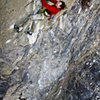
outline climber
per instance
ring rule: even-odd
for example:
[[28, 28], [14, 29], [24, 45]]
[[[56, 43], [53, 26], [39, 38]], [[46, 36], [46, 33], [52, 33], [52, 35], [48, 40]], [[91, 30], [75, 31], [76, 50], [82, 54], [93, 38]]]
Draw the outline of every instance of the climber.
[[[50, 2], [51, 2], [55, 5], [48, 5], [50, 4], [46, 3], [46, 0], [41, 0], [42, 6], [45, 8], [41, 13], [37, 14], [33, 15], [35, 14], [32, 14], [26, 17], [19, 25], [16, 24], [15, 23], [14, 28], [17, 32], [19, 32], [23, 30], [23, 27], [24, 23], [30, 19], [33, 20], [41, 20], [42, 18], [42, 20], [46, 17], [48, 17], [48, 20], [52, 20], [53, 19], [53, 15], [57, 14], [58, 12], [65, 8], [66, 5], [65, 4], [63, 1], [50, 0]], [[30, 35], [32, 35], [32, 31], [31, 33], [28, 29], [27, 33]], [[30, 25], [30, 27], [31, 27], [31, 26]]]
[[[45, 0], [40, 1], [42, 2], [42, 6], [46, 8], [47, 9], [45, 9], [47, 14], [51, 16], [50, 17], [52, 20], [52, 15], [56, 14], [60, 11], [65, 8], [65, 3], [62, 1], [50, 0], [53, 4], [54, 2], [54, 5], [51, 5], [47, 4]], [[45, 15], [45, 12], [44, 13]]]

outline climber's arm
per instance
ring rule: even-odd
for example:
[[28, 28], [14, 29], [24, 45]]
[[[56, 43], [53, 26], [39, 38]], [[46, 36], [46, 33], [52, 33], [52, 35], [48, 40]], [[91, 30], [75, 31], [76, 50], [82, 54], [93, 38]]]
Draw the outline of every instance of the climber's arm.
[[57, 0], [49, 0], [53, 3], [56, 4], [57, 2]]
[[[41, 0], [42, 4], [43, 8], [44, 7], [54, 14], [58, 13], [60, 10], [55, 7], [48, 4], [47, 4], [45, 0]], [[52, 16], [52, 15], [51, 14], [51, 16]]]
[[52, 7], [50, 5], [46, 3], [46, 0], [41, 0], [42, 4], [42, 6], [48, 9], [50, 7]]

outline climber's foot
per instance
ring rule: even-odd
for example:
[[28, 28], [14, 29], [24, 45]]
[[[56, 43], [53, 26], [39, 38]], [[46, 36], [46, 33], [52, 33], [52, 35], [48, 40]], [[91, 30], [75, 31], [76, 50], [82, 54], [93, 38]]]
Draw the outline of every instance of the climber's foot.
[[14, 28], [17, 32], [21, 32], [23, 29], [23, 27], [19, 27], [19, 26], [15, 24], [14, 27]]
[[18, 25], [17, 26], [15, 23], [14, 28], [18, 33], [19, 31], [19, 29]]
[[29, 32], [28, 30], [27, 34], [32, 35], [32, 32]]

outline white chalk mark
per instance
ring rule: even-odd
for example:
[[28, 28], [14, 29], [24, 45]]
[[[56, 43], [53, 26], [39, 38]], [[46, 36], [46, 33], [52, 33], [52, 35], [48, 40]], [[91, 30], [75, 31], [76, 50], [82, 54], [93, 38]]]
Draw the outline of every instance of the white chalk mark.
[[14, 24], [10, 26], [9, 29], [13, 29], [14, 28]]
[[6, 41], [6, 45], [7, 44], [11, 42], [11, 39], [10, 39]]
[[81, 7], [78, 12], [79, 15], [81, 11]]
[[91, 10], [93, 7], [93, 5], [91, 5], [90, 8]]

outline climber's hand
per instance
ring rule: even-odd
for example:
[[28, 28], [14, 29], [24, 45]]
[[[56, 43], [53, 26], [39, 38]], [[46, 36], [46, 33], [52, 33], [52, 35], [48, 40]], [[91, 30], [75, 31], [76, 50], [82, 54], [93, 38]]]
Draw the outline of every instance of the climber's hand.
[[51, 16], [47, 19], [50, 20], [54, 19], [53, 18], [53, 16]]
[[53, 19], [50, 17], [47, 19], [50, 21]]

